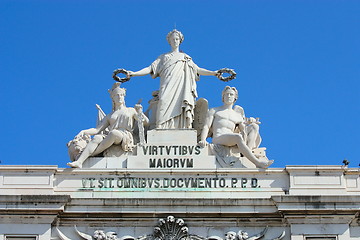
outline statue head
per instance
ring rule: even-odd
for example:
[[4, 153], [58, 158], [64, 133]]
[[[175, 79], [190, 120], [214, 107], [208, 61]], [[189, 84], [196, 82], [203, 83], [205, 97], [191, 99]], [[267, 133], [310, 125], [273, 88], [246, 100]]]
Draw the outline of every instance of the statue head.
[[153, 98], [148, 101], [149, 104], [153, 104], [158, 102], [159, 100], [159, 90], [155, 90], [157, 91], [153, 91], [152, 94]]
[[68, 151], [70, 158], [71, 161], [75, 161], [78, 159], [82, 152], [90, 141], [91, 140], [90, 136], [85, 134], [86, 135], [84, 135], [80, 137], [76, 137], [72, 140], [67, 143]]
[[124, 97], [126, 94], [126, 89], [124, 88], [120, 88], [120, 84], [122, 83], [119, 82], [115, 82], [112, 87], [112, 88], [107, 91], [109, 92], [111, 97], [112, 97], [117, 93], [122, 94]]
[[120, 82], [116, 82], [116, 84], [115, 82], [110, 90], [108, 90], [108, 91], [112, 100], [113, 104], [113, 111], [114, 109], [115, 104], [125, 104], [125, 100], [124, 99], [126, 95], [126, 89], [124, 88], [120, 88]]
[[236, 102], [236, 101], [238, 98], [238, 92], [236, 88], [234, 87], [226, 86], [222, 92], [222, 100], [225, 104], [225, 97], [228, 95], [232, 95], [228, 97], [231, 97], [229, 98], [233, 100], [232, 103]]
[[180, 44], [183, 42], [184, 38], [183, 34], [179, 31], [175, 29], [173, 30], [167, 34], [166, 38], [169, 44], [171, 45], [170, 39], [173, 35], [177, 35], [180, 39]]

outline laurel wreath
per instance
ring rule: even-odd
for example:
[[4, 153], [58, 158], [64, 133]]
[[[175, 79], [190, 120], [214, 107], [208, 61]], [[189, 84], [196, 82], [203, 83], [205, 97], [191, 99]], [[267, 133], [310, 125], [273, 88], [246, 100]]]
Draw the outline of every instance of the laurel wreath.
[[124, 69], [117, 69], [113, 71], [113, 75], [112, 76], [114, 80], [122, 83], [126, 82], [130, 80], [130, 77], [121, 78], [116, 75], [120, 73], [123, 74], [127, 75], [126, 76], [128, 75], [128, 71]]
[[[232, 80], [236, 78], [236, 72], [232, 69], [227, 68], [223, 68], [219, 70], [216, 72], [221, 73], [218, 76], [218, 78], [222, 81], [227, 82]], [[230, 76], [224, 77], [223, 74], [224, 73], [230, 74]]]

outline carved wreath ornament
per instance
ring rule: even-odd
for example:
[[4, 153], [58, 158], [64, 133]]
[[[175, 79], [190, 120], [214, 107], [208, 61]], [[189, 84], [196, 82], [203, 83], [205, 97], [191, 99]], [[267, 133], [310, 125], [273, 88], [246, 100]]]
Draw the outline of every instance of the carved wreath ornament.
[[[260, 233], [253, 236], [249, 237], [247, 232], [240, 230], [238, 232], [230, 231], [223, 235], [226, 237], [224, 238], [217, 236], [204, 237], [197, 235], [193, 234], [189, 234], [188, 229], [183, 219], [177, 219], [173, 216], [169, 216], [165, 219], [159, 219], [158, 224], [154, 229], [153, 234], [148, 235], [144, 235], [136, 238], [128, 235], [122, 237], [118, 237], [116, 233], [112, 231], [106, 232], [102, 230], [96, 230], [92, 236], [88, 234], [79, 231], [76, 226], [74, 226], [75, 230], [79, 236], [83, 239], [90, 240], [255, 240], [260, 239], [264, 237], [267, 231], [268, 227], [267, 227]], [[61, 240], [72, 240], [67, 237], [56, 227], [58, 235]], [[283, 239], [285, 235], [285, 231], [278, 237], [270, 240], [279, 240]]]
[[112, 76], [114, 80], [122, 83], [126, 82], [130, 80], [130, 77], [121, 78], [118, 76], [116, 75], [120, 73], [123, 74], [127, 75], [126, 76], [128, 75], [128, 71], [124, 69], [117, 69], [113, 71], [113, 75]]
[[[218, 78], [222, 81], [227, 82], [236, 78], [236, 72], [232, 69], [227, 68], [223, 68], [217, 71], [219, 73]], [[229, 76], [225, 77], [224, 78], [223, 73], [231, 74]]]

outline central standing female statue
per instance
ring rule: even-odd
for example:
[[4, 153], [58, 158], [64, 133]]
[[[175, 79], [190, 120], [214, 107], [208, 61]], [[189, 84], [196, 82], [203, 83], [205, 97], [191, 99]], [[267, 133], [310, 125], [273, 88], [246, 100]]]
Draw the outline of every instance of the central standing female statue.
[[167, 34], [167, 40], [171, 47], [171, 52], [160, 55], [150, 66], [136, 72], [128, 71], [127, 77], [140, 76], [151, 74], [152, 78], [160, 77], [159, 101], [158, 101], [156, 117], [156, 128], [161, 129], [171, 129], [192, 128], [193, 117], [194, 113], [195, 100], [197, 96], [196, 85], [196, 81], [199, 80], [199, 75], [210, 75], [217, 76], [219, 75], [218, 71], [210, 71], [199, 67], [193, 62], [191, 57], [184, 53], [179, 51], [179, 47], [184, 39], [183, 35], [179, 30], [174, 30]]

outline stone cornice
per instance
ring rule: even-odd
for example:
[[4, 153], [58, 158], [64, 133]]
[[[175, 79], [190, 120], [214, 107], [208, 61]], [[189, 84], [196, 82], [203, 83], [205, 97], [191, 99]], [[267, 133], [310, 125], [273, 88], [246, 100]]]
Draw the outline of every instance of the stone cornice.
[[306, 196], [302, 195], [298, 196], [291, 195], [293, 196], [273, 196], [272, 199], [276, 205], [279, 211], [289, 223], [304, 224], [310, 224], [314, 222], [329, 223], [351, 223], [358, 215], [360, 211], [360, 196], [356, 195], [330, 196]]
[[169, 214], [179, 217], [190, 219], [195, 222], [200, 221], [196, 219], [207, 219], [207, 221], [219, 221], [220, 217], [225, 222], [240, 222], [243, 224], [250, 224], [254, 222], [260, 222], [268, 225], [277, 224], [282, 224], [283, 220], [275, 205], [271, 199], [203, 199], [199, 198], [189, 199], [158, 199], [154, 198], [150, 199], [142, 199], [138, 198], [128, 199], [115, 198], [111, 199], [105, 199], [97, 198], [93, 199], [85, 198], [77, 198], [72, 200], [66, 206], [65, 210], [60, 216], [62, 224], [70, 225], [75, 224], [78, 219], [83, 219], [87, 222], [94, 222], [99, 223], [109, 221], [123, 223], [124, 219], [130, 222], [136, 222], [139, 217], [144, 218], [163, 217]]
[[0, 222], [3, 223], [15, 224], [16, 223], [22, 224], [26, 223], [33, 224], [50, 224], [55, 221], [57, 217], [60, 213], [64, 211], [65, 206], [70, 200], [70, 196], [64, 195], [0, 195]]
[[56, 214], [64, 210], [65, 205], [70, 201], [70, 196], [66, 195], [0, 195], [0, 214], [29, 214], [27, 215], [36, 214], [43, 214], [47, 215]]

